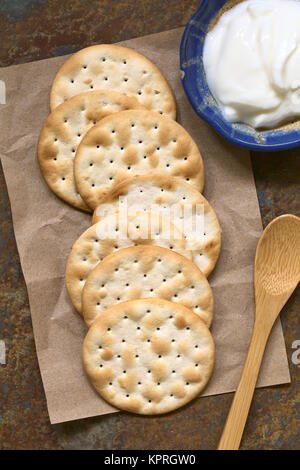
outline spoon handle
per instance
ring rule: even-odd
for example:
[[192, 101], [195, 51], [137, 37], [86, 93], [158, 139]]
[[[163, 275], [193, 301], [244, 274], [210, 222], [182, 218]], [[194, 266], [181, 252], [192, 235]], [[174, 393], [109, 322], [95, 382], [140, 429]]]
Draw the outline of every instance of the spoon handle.
[[266, 328], [261, 322], [256, 321], [254, 327], [249, 349], [241, 377], [229, 412], [221, 438], [218, 446], [218, 450], [238, 450], [246, 422], [253, 396], [254, 391], [258, 376], [261, 363], [268, 337], [270, 332], [270, 328]]

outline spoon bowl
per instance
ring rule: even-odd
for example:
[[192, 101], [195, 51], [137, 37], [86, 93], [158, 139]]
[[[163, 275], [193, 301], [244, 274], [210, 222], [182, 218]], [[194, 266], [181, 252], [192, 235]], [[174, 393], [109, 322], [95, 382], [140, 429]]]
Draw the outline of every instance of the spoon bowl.
[[275, 219], [268, 225], [259, 241], [256, 252], [255, 263], [255, 291], [261, 288], [265, 290], [269, 295], [281, 295], [294, 289], [300, 280], [300, 219], [293, 215], [288, 214], [279, 217]]

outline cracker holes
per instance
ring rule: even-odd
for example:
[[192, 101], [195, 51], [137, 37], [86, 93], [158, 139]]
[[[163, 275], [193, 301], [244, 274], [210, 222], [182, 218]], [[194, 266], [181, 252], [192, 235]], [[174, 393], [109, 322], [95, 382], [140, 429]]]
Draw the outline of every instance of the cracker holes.
[[90, 162], [89, 166], [92, 167], [93, 167], [94, 163], [92, 162]]
[[124, 79], [124, 82], [128, 82], [128, 78], [126, 76]]
[[93, 89], [95, 87], [92, 85], [90, 85], [90, 89]]
[[106, 75], [104, 78], [105, 81], [108, 81], [108, 77]]
[[190, 180], [190, 178], [186, 178], [186, 181], [189, 182]]
[[123, 61], [124, 66], [125, 65], [127, 64], [127, 60], [125, 58]]
[[82, 67], [83, 69], [87, 69], [87, 65], [83, 65]]
[[102, 62], [105, 62], [106, 60], [106, 58], [104, 56], [102, 59]]
[[64, 181], [67, 179], [64, 177], [61, 178], [63, 182]]

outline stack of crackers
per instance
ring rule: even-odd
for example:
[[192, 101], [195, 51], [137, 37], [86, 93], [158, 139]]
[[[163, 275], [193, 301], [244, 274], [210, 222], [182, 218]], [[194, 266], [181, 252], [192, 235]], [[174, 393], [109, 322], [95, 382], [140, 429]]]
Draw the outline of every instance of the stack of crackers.
[[221, 248], [221, 230], [215, 211], [201, 193], [204, 186], [204, 167], [199, 149], [187, 131], [176, 120], [176, 105], [173, 93], [166, 79], [158, 68], [144, 56], [133, 50], [115, 45], [98, 45], [83, 49], [69, 58], [56, 74], [51, 91], [51, 112], [43, 126], [38, 143], [38, 160], [44, 179], [57, 196], [74, 208], [93, 213], [92, 224], [73, 245], [66, 268], [66, 285], [72, 303], [89, 328], [83, 346], [83, 362], [88, 378], [100, 396], [118, 408], [141, 414], [156, 414], [168, 412], [189, 402], [205, 387], [212, 373], [214, 361], [214, 343], [209, 329], [213, 318], [213, 295], [207, 277], [215, 266]]

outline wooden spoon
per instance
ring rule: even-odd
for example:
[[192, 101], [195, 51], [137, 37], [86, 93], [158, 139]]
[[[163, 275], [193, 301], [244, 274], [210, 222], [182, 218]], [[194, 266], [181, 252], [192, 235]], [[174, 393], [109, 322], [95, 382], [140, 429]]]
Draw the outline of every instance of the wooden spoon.
[[258, 243], [256, 253], [254, 275], [256, 310], [254, 327], [249, 349], [244, 367], [225, 425], [222, 436], [219, 443], [218, 450], [238, 450], [252, 399], [259, 372], [260, 367], [267, 341], [274, 322], [300, 280], [300, 219], [296, 216], [287, 214], [274, 219], [265, 229]]

